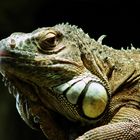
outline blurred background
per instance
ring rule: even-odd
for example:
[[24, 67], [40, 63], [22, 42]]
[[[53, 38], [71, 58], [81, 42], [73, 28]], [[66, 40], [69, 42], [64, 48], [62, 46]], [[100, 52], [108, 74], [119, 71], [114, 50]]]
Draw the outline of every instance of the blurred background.
[[[80, 27], [93, 38], [98, 39], [99, 36], [103, 34], [107, 35], [107, 38], [105, 38], [104, 43], [117, 49], [122, 47], [126, 48], [128, 46], [132, 43], [136, 47], [140, 47], [140, 20], [139, 22], [140, 15], [140, 11], [139, 4], [134, 1], [132, 2], [130, 1], [126, 3], [121, 3], [123, 2], [118, 0], [110, 2], [93, 0], [66, 0], [64, 1], [60, 0], [58, 1], [50, 0], [0, 0], [0, 40], [8, 36], [14, 32], [30, 32], [35, 29], [39, 27], [48, 26], [52, 26], [56, 24], [64, 22], [64, 23], [68, 22], [73, 25], [77, 25]], [[3, 85], [2, 81], [2, 77], [0, 74], [0, 140], [32, 140], [30, 139], [38, 140], [45, 140], [44, 136], [39, 132], [34, 131], [29, 128], [22, 120], [18, 114], [15, 105], [15, 100], [8, 92], [7, 88]]]

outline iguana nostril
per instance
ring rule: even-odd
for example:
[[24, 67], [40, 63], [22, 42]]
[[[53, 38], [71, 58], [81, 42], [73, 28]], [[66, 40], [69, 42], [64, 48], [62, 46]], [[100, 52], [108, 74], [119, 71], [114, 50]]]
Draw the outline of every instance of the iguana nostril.
[[11, 39], [9, 45], [11, 49], [14, 49], [16, 47], [16, 43], [14, 39]]

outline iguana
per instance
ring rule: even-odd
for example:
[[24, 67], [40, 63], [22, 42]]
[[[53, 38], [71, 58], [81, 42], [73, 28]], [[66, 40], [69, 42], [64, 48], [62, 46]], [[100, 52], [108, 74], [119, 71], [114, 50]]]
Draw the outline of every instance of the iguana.
[[59, 24], [52, 27], [47, 27], [39, 28], [30, 33], [13, 33], [7, 38], [0, 41], [0, 71], [3, 76], [3, 80], [7, 85], [10, 93], [12, 93], [16, 99], [16, 106], [19, 113], [26, 123], [33, 128], [42, 130], [47, 138], [49, 140], [116, 140], [120, 139], [127, 140], [140, 139], [140, 49], [135, 49], [132, 45], [130, 49], [125, 50], [123, 49], [117, 50], [102, 44], [103, 36], [102, 36], [96, 41], [87, 34], [85, 34], [83, 30], [74, 25], [64, 24]]

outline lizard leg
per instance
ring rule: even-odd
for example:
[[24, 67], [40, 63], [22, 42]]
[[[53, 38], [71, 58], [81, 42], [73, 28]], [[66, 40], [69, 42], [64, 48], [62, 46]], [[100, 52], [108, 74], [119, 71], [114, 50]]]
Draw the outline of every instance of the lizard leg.
[[106, 125], [98, 127], [94, 129], [88, 131], [84, 134], [75, 140], [121, 140], [119, 139], [128, 140], [139, 140], [140, 138], [140, 111], [136, 109], [132, 108], [122, 107], [114, 117], [110, 123]]

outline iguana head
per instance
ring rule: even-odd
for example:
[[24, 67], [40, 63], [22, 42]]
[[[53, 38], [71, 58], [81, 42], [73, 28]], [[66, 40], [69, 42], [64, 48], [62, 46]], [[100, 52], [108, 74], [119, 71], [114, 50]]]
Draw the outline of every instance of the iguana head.
[[71, 31], [72, 28], [68, 30], [59, 28], [59, 25], [58, 27], [46, 28], [40, 28], [36, 30], [31, 33], [14, 33], [9, 37], [1, 41], [1, 53], [0, 51], [1, 59], [1, 70], [4, 75], [11, 75], [23, 80], [28, 81], [32, 81], [38, 85], [42, 86], [46, 85], [51, 86], [57, 85], [59, 81], [60, 84], [71, 79], [75, 76], [79, 75], [83, 71], [82, 64], [80, 57], [80, 54], [77, 45], [75, 41], [76, 40], [75, 36], [71, 35], [74, 30], [74, 29]]
[[[80, 44], [79, 40], [86, 43], [86, 45], [90, 47], [93, 42], [95, 43], [91, 38], [80, 29], [75, 26], [61, 24], [53, 27], [44, 28], [40, 28], [30, 33], [14, 33], [9, 37], [0, 41], [0, 70], [3, 76], [11, 82], [9, 86], [12, 91], [14, 86], [17, 90], [16, 93], [13, 95], [17, 96], [17, 91], [19, 95], [21, 94], [25, 96], [25, 98], [29, 96], [34, 95], [41, 100], [43, 106], [61, 114], [72, 120], [76, 120], [90, 122], [91, 120], [95, 121], [99, 119], [104, 113], [106, 107], [108, 103], [108, 92], [106, 86], [108, 84], [101, 80], [102, 75], [92, 72], [84, 65], [86, 65], [81, 58], [83, 55], [79, 48], [81, 44]], [[94, 71], [100, 71], [98, 69]], [[19, 99], [16, 100], [19, 102]], [[23, 118], [26, 116], [22, 116]]]

